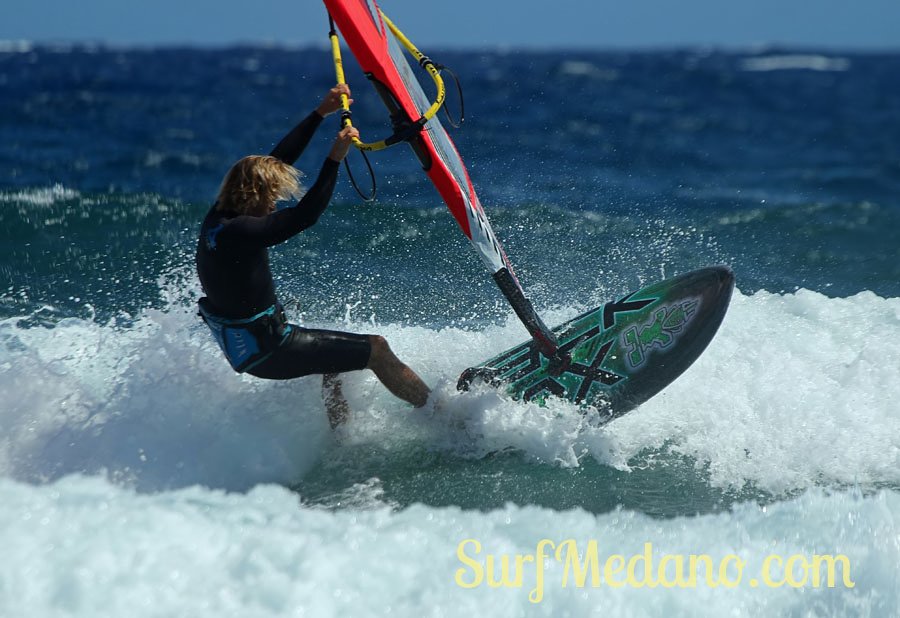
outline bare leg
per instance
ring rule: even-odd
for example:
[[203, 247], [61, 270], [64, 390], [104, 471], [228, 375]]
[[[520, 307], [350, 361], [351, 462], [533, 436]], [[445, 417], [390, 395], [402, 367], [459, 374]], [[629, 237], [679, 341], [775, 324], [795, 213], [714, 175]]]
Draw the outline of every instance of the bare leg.
[[383, 337], [376, 335], [370, 335], [371, 355], [368, 366], [391, 393], [416, 407], [423, 407], [427, 402], [430, 390], [414, 371], [396, 357]]
[[323, 374], [323, 380], [322, 393], [330, 425], [332, 430], [336, 429], [340, 425], [346, 422], [350, 416], [350, 410], [348, 404], [343, 396], [341, 388], [342, 384], [338, 374]]

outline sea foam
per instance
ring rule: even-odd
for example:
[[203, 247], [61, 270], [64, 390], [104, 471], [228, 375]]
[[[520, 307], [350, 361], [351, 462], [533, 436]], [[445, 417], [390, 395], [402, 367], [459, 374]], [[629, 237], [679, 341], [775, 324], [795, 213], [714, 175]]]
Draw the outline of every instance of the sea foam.
[[[724, 513], [659, 520], [622, 509], [601, 515], [512, 505], [486, 513], [415, 505], [398, 512], [388, 509], [332, 511], [302, 507], [298, 495], [278, 486], [261, 485], [246, 493], [229, 493], [197, 487], [146, 495], [94, 478], [71, 476], [41, 487], [0, 479], [0, 535], [5, 557], [0, 573], [0, 608], [5, 616], [212, 616], [485, 615], [567, 615], [692, 616], [753, 615], [892, 616], [898, 613], [900, 534], [894, 514], [900, 509], [900, 494], [890, 490], [867, 497], [851, 492], [826, 493], [818, 490], [766, 508], [744, 503]], [[584, 558], [593, 541], [601, 574], [608, 559], [650, 556], [650, 575], [637, 565], [630, 580], [624, 570], [609, 579], [586, 577], [579, 585], [564, 552], [559, 560], [553, 551], [568, 539]], [[663, 557], [673, 556], [662, 572], [669, 582], [676, 580], [673, 559], [708, 555], [716, 571], [671, 587], [658, 584]], [[789, 581], [783, 565], [795, 555], [811, 563], [817, 555], [836, 560], [830, 586], [824, 566], [818, 578], [798, 567]], [[516, 575], [485, 577], [489, 553], [499, 569], [503, 557], [532, 556]], [[547, 549], [539, 581], [534, 557], [542, 540]]]
[[[510, 448], [547, 465], [576, 467], [587, 458], [626, 471], [633, 459], [649, 452], [682, 458], [704, 471], [713, 487], [738, 488], [748, 485], [775, 494], [817, 486], [859, 486], [865, 489], [900, 485], [900, 385], [895, 376], [900, 357], [900, 299], [885, 299], [866, 292], [845, 299], [802, 290], [792, 294], [736, 294], [719, 333], [699, 360], [662, 393], [626, 416], [598, 429], [577, 407], [557, 401], [546, 407], [513, 402], [486, 388], [465, 394], [454, 390], [459, 371], [519, 342], [525, 333], [515, 319], [477, 331], [350, 323], [315, 325], [384, 334], [400, 357], [416, 369], [436, 391], [425, 411], [413, 410], [392, 397], [368, 371], [344, 376], [344, 391], [355, 415], [339, 436], [347, 443], [412, 444], [454, 456], [479, 457]], [[167, 311], [149, 310], [127, 328], [70, 318], [53, 327], [20, 328], [14, 318], [0, 324], [0, 394], [5, 402], [1, 412], [0, 474], [18, 480], [43, 483], [72, 473], [104, 474], [148, 491], [197, 484], [240, 491], [261, 482], [289, 484], [302, 477], [335, 440], [327, 428], [319, 377], [272, 383], [232, 373], [192, 309], [173, 305]], [[577, 310], [557, 309], [547, 320], [562, 321]]]

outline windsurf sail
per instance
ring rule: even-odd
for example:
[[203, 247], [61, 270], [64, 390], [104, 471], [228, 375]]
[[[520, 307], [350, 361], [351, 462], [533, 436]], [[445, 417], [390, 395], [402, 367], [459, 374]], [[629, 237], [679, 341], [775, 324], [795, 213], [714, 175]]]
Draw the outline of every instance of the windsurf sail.
[[[444, 88], [439, 69], [431, 60], [421, 54], [392, 22], [382, 13], [374, 0], [323, 0], [331, 18], [343, 36], [348, 47], [386, 106], [395, 132], [385, 140], [370, 144], [355, 142], [362, 150], [375, 150], [402, 141], [408, 142], [445, 203], [518, 316], [534, 339], [541, 353], [548, 358], [559, 360], [556, 336], [544, 323], [525, 294], [484, 212], [461, 157], [447, 132], [435, 114], [443, 103]], [[406, 58], [405, 48], [435, 80], [438, 92], [434, 102], [425, 94]], [[344, 81], [337, 35], [332, 28], [332, 44], [339, 83]]]

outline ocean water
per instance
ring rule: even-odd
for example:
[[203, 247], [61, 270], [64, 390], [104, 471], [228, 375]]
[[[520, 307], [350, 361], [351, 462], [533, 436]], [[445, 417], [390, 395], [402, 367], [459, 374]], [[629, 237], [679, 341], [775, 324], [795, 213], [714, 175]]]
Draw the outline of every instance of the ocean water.
[[[0, 406], [0, 616], [525, 616], [900, 616], [900, 155], [900, 54], [787, 49], [614, 51], [424, 50], [461, 76], [467, 122], [452, 132], [491, 222], [530, 297], [550, 325], [666, 276], [717, 263], [733, 267], [738, 287], [720, 331], [706, 352], [680, 379], [643, 406], [602, 428], [593, 427], [579, 410], [555, 401], [545, 408], [512, 402], [491, 391], [455, 392], [458, 373], [527, 337], [406, 145], [371, 155], [378, 191], [375, 202], [362, 203], [343, 171], [333, 203], [318, 225], [272, 251], [273, 269], [290, 317], [309, 325], [378, 333], [436, 390], [432, 404], [418, 412], [393, 399], [366, 371], [345, 376], [344, 390], [355, 414], [336, 436], [328, 428], [317, 378], [271, 383], [232, 373], [194, 312], [200, 290], [192, 264], [197, 228], [231, 162], [248, 153], [264, 153], [313, 107], [334, 79], [326, 48], [138, 49], [10, 43], [0, 46]], [[348, 57], [355, 123], [370, 142], [389, 133], [379, 99]], [[337, 126], [328, 119], [299, 163], [311, 183]], [[349, 161], [364, 191], [369, 181], [361, 157]]]

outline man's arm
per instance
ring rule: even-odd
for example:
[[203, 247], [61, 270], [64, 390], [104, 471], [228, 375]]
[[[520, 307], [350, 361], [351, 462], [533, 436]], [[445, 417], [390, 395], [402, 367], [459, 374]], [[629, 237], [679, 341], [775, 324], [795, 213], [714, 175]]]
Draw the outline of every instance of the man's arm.
[[285, 241], [300, 232], [316, 223], [329, 204], [336, 182], [340, 162], [327, 157], [316, 181], [295, 206], [281, 210], [265, 216], [240, 216], [230, 223], [231, 232], [243, 237], [245, 241], [259, 247], [270, 247]]
[[354, 127], [345, 127], [337, 136], [314, 184], [295, 206], [263, 216], [244, 215], [233, 220], [229, 226], [230, 232], [240, 236], [254, 245], [260, 247], [268, 247], [281, 243], [303, 230], [315, 224], [330, 202], [336, 183], [340, 163], [346, 156], [354, 138], [358, 138], [360, 132]]
[[288, 164], [293, 165], [308, 145], [313, 135], [325, 117], [343, 108], [341, 97], [344, 94], [352, 104], [352, 99], [349, 99], [350, 91], [346, 84], [339, 84], [330, 90], [319, 105], [284, 138], [276, 146], [270, 154]]
[[324, 117], [314, 110], [286, 136], [280, 141], [272, 151], [270, 155], [290, 165], [293, 165], [308, 145], [314, 133], [321, 123]]

